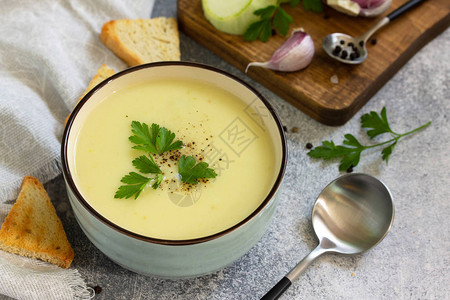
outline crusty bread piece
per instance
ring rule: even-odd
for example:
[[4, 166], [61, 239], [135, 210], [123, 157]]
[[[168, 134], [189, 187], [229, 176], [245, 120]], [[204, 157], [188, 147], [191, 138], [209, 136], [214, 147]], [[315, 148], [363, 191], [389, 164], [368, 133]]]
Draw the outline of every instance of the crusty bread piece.
[[96, 75], [93, 77], [84, 93], [83, 94], [79, 99], [79, 101], [91, 90], [100, 83], [104, 80], [110, 77], [114, 74], [115, 74], [115, 71], [104, 64], [102, 64], [100, 68], [97, 71]]
[[180, 60], [179, 37], [176, 18], [172, 18], [158, 17], [160, 18], [129, 20], [113, 20], [104, 24], [100, 35], [101, 41], [119, 57], [130, 66], [134, 66], [151, 62]]
[[74, 252], [68, 241], [61, 222], [56, 213], [55, 209], [50, 200], [48, 195], [43, 186], [38, 179], [27, 175], [22, 182], [20, 193], [16, 201], [1, 227], [0, 232], [0, 249], [12, 253], [32, 258], [37, 258], [64, 268], [68, 268], [74, 257]]
[[[88, 87], [82, 95], [78, 100], [78, 102], [92, 89], [104, 80], [110, 77], [114, 74], [115, 74], [115, 71], [104, 64], [103, 63], [99, 69], [98, 69], [96, 74], [92, 79], [89, 84]], [[70, 118], [70, 113], [66, 118], [65, 120], [65, 124], [67, 123], [69, 116]]]

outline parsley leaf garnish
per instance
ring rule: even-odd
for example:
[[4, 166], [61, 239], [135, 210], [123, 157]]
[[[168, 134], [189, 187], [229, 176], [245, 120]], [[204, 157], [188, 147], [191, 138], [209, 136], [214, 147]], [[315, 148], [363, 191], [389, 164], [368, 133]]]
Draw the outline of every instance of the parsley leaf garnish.
[[178, 141], [172, 142], [175, 138], [175, 133], [172, 132], [164, 127], [160, 127], [159, 125], [153, 123], [149, 129], [148, 125], [145, 123], [141, 123], [137, 121], [132, 121], [132, 131], [133, 135], [128, 138], [133, 143], [137, 145], [132, 147], [134, 149], [143, 150], [155, 154], [161, 154], [167, 151], [174, 150], [182, 148], [182, 141]]
[[152, 179], [156, 182], [151, 186], [155, 189], [157, 189], [164, 177], [161, 170], [154, 160], [151, 155], [149, 155], [150, 159], [146, 156], [142, 155], [131, 162], [141, 173], [150, 174], [157, 174], [154, 178], [150, 178], [142, 175], [135, 172], [131, 172], [123, 177], [120, 182], [127, 184], [119, 187], [115, 194], [114, 198], [129, 198], [135, 194], [135, 199], [137, 198], [145, 187]]
[[392, 138], [384, 142], [366, 146], [361, 144], [352, 134], [346, 134], [343, 143], [345, 145], [335, 145], [333, 141], [323, 141], [321, 146], [316, 147], [307, 153], [309, 156], [315, 158], [321, 158], [327, 160], [337, 158], [341, 158], [339, 169], [340, 171], [344, 171], [352, 167], [356, 167], [360, 160], [361, 151], [368, 149], [386, 145], [389, 145], [382, 150], [382, 159], [388, 163], [391, 154], [400, 138], [425, 128], [431, 124], [431, 121], [411, 131], [401, 134], [395, 132], [391, 130], [387, 117], [386, 109], [384, 106], [380, 114], [373, 111], [370, 112], [361, 116], [361, 128], [368, 129], [366, 132], [368, 136], [372, 139], [377, 136], [388, 132]]
[[164, 178], [165, 177], [161, 174], [157, 174], [157, 175], [154, 179], [155, 181], [152, 186], [153, 189], [157, 189], [161, 183]]
[[186, 156], [184, 155], [180, 157], [178, 162], [179, 168], [179, 172], [182, 181], [187, 183], [194, 184], [198, 184], [197, 179], [202, 178], [215, 178], [217, 175], [213, 169], [209, 168], [209, 164], [205, 162], [201, 162], [197, 164], [195, 158], [191, 156]]
[[[133, 166], [140, 172], [144, 174], [156, 174], [155, 177], [147, 177], [135, 172], [131, 172], [124, 176], [120, 181], [125, 184], [119, 187], [113, 198], [129, 198], [133, 196], [136, 200], [142, 191], [149, 183], [153, 181], [152, 188], [157, 189], [164, 178], [161, 170], [153, 158], [152, 154], [161, 154], [167, 151], [182, 149], [182, 142], [178, 140], [174, 142], [175, 134], [169, 130], [154, 123], [150, 127], [145, 123], [141, 123], [137, 121], [132, 121], [131, 125], [133, 135], [129, 137], [129, 140], [136, 145], [131, 148], [148, 152], [148, 156], [142, 155], [136, 158], [132, 162]], [[178, 162], [179, 166], [179, 173], [182, 181], [192, 184], [198, 184], [197, 178], [213, 178], [217, 176], [213, 169], [209, 168], [208, 163], [204, 162], [196, 163], [195, 158], [191, 156], [187, 156], [182, 155]]]
[[[245, 41], [253, 41], [259, 38], [261, 41], [266, 42], [272, 34], [272, 29], [276, 30], [284, 36], [286, 36], [293, 21], [292, 17], [281, 7], [279, 0], [276, 5], [270, 5], [264, 8], [259, 9], [253, 12], [253, 13], [261, 18], [257, 22], [252, 23], [243, 35]], [[322, 12], [322, 0], [303, 0], [303, 5], [306, 10], [311, 10], [315, 12]], [[300, 0], [290, 0], [289, 2], [292, 7], [297, 6], [300, 2]]]
[[151, 155], [150, 154], [150, 159], [146, 156], [143, 155], [133, 160], [132, 163], [141, 173], [149, 173], [158, 174], [162, 173], [162, 172], [158, 165], [156, 164]]
[[138, 197], [146, 185], [150, 182], [151, 178], [148, 178], [139, 174], [135, 172], [131, 172], [124, 176], [121, 180], [121, 182], [126, 184], [119, 187], [114, 196], [114, 198], [129, 198], [135, 195], [135, 199]]

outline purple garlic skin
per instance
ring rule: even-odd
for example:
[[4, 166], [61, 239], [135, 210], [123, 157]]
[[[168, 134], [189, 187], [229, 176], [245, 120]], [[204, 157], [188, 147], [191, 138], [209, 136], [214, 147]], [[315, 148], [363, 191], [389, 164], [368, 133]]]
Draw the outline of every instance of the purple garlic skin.
[[374, 17], [378, 16], [386, 11], [390, 6], [393, 0], [326, 0], [327, 5], [340, 12], [353, 16]]
[[392, 2], [392, 0], [370, 0], [366, 1], [362, 0], [353, 0], [353, 1], [358, 3], [361, 9], [359, 14], [360, 16], [369, 17], [375, 17], [385, 12], [390, 6]]
[[250, 66], [257, 66], [283, 72], [294, 72], [303, 69], [309, 65], [314, 55], [315, 50], [313, 41], [309, 34], [305, 33], [302, 28], [294, 29], [291, 35], [273, 54], [269, 61], [265, 62], [253, 62], [248, 64], [245, 70], [246, 74]]

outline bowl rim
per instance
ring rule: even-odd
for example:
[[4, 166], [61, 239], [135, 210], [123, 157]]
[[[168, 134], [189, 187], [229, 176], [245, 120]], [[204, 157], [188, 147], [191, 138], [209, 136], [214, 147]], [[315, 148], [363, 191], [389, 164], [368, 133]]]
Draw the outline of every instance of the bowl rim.
[[[262, 211], [274, 197], [280, 186], [284, 176], [287, 162], [287, 146], [285, 134], [282, 124], [271, 104], [267, 101], [265, 97], [254, 88], [236, 76], [215, 67], [200, 63], [180, 61], [164, 61], [144, 64], [129, 68], [114, 74], [97, 85], [80, 100], [70, 115], [64, 129], [61, 146], [61, 152], [62, 172], [66, 183], [77, 200], [86, 210], [98, 220], [109, 227], [118, 232], [132, 238], [151, 243], [165, 245], [190, 245], [202, 243], [216, 239], [234, 231], [250, 221]], [[144, 69], [164, 66], [181, 66], [204, 69], [224, 75], [247, 88], [257, 96], [265, 106], [271, 114], [278, 128], [279, 135], [281, 140], [282, 154], [280, 169], [273, 185], [268, 194], [258, 207], [249, 215], [238, 223], [219, 232], [206, 236], [192, 239], [176, 240], [155, 238], [135, 233], [120, 226], [107, 219], [94, 209], [83, 197], [76, 186], [68, 166], [68, 138], [74, 121], [78, 113], [86, 102], [99, 90], [104, 86], [113, 81], [127, 74]]]

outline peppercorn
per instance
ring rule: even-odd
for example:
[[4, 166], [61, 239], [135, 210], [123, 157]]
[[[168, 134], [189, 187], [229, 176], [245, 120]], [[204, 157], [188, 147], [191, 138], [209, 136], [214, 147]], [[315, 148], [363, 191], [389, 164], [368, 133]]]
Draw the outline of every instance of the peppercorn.
[[344, 45], [345, 43], [344, 39], [343, 41], [342, 39], [340, 42], [341, 45]]
[[99, 286], [95, 286], [94, 289], [95, 294], [98, 294], [102, 292], [102, 288]]
[[307, 150], [308, 149], [312, 149], [313, 147], [313, 145], [312, 144], [308, 142], [306, 145]]
[[340, 46], [336, 46], [333, 51], [332, 54], [336, 56], [338, 56], [342, 49]]
[[352, 173], [353, 171], [353, 165], [352, 165], [345, 171], [348, 173]]
[[375, 38], [374, 38], [371, 40], [371, 44], [374, 45], [378, 44], [377, 43], [377, 39]]
[[345, 49], [343, 52], [342, 50], [341, 57], [342, 59], [346, 59], [348, 54], [348, 53]]
[[364, 45], [364, 41], [360, 41], [359, 44], [362, 48]]

